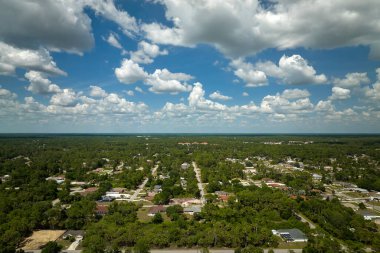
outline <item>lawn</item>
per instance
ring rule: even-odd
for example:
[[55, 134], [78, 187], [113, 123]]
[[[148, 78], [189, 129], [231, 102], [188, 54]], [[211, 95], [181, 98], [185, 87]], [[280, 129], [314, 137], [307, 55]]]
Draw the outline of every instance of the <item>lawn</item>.
[[[141, 222], [143, 222], [147, 223], [151, 221], [153, 217], [152, 216], [148, 216], [149, 208], [150, 207], [143, 207], [139, 209], [137, 213], [138, 220]], [[162, 217], [163, 217], [164, 221], [169, 221], [171, 220], [167, 217], [166, 213], [161, 213]]]
[[304, 248], [307, 244], [308, 243], [302, 242], [280, 242], [277, 248], [280, 249], [299, 249]]

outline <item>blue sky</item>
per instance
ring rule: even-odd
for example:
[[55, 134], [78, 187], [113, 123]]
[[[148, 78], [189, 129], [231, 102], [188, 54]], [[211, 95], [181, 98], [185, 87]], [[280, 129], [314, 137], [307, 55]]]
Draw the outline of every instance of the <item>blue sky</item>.
[[39, 132], [130, 133], [147, 132], [270, 133], [380, 133], [380, 6], [377, 1], [336, 0], [332, 2], [323, 0], [290, 1], [286, 0], [265, 1], [203, 0], [184, 1], [178, 0], [114, 0], [80, 0], [0, 1], [0, 132]]

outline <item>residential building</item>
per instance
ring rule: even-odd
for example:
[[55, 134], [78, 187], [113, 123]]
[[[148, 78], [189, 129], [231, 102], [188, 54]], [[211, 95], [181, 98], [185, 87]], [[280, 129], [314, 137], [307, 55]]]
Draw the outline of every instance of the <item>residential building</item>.
[[272, 230], [272, 233], [281, 237], [284, 241], [289, 242], [307, 242], [308, 240], [308, 239], [304, 233], [298, 229], [280, 229], [278, 230]]
[[361, 215], [362, 215], [365, 220], [375, 220], [380, 219], [380, 214], [367, 209], [361, 209], [356, 212]]
[[107, 205], [97, 203], [96, 207], [95, 212], [97, 215], [104, 215], [108, 213], [109, 206]]
[[197, 206], [193, 205], [195, 206], [189, 206], [184, 208], [184, 213], [186, 214], [193, 215], [197, 213], [200, 213], [201, 211], [201, 206]]
[[149, 211], [148, 212], [148, 216], [153, 216], [158, 213], [164, 213], [166, 211], [166, 207], [162, 205], [156, 205], [158, 206], [154, 206], [150, 207]]

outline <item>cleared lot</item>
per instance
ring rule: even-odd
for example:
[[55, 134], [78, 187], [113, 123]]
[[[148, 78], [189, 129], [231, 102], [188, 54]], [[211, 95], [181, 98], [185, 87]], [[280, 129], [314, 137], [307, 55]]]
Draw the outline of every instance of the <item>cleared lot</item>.
[[32, 235], [30, 237], [26, 238], [24, 242], [23, 243], [24, 246], [21, 248], [24, 250], [37, 250], [50, 241], [55, 241], [61, 236], [62, 236], [65, 231], [66, 230], [40, 230], [38, 231], [34, 231]]

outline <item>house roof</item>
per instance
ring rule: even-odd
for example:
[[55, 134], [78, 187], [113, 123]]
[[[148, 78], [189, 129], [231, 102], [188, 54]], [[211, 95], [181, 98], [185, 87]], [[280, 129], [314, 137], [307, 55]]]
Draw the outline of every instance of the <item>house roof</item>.
[[98, 187], [90, 187], [86, 189], [83, 189], [85, 190], [79, 193], [83, 196], [85, 196], [98, 190]]
[[285, 234], [285, 235], [287, 234], [292, 238], [290, 239], [297, 240], [307, 240], [307, 238], [305, 234], [301, 231], [298, 229], [280, 229], [275, 231], [280, 235]]
[[98, 190], [98, 187], [90, 187], [84, 190], [86, 192], [94, 192]]
[[67, 230], [62, 236], [62, 237], [69, 236], [74, 236], [72, 237], [80, 236], [84, 236], [84, 230]]
[[111, 191], [113, 192], [124, 193], [126, 189], [127, 188], [112, 188]]
[[96, 207], [96, 213], [99, 214], [104, 214], [108, 213], [109, 206], [107, 205], [99, 205], [99, 203]]
[[174, 203], [178, 203], [193, 202], [199, 202], [199, 200], [194, 198], [173, 198], [169, 200], [171, 201], [170, 202]]
[[201, 206], [188, 206], [190, 207], [185, 207], [184, 210], [184, 212], [188, 212], [199, 213], [201, 212]]
[[219, 198], [219, 199], [223, 201], [228, 201], [229, 197], [228, 195], [221, 195], [217, 197]]
[[230, 193], [223, 191], [215, 191], [215, 194], [218, 195], [227, 195]]
[[149, 211], [147, 211], [151, 214], [154, 214], [162, 212], [165, 212], [166, 210], [166, 208], [162, 205], [156, 205], [158, 206], [154, 206], [150, 207]]

